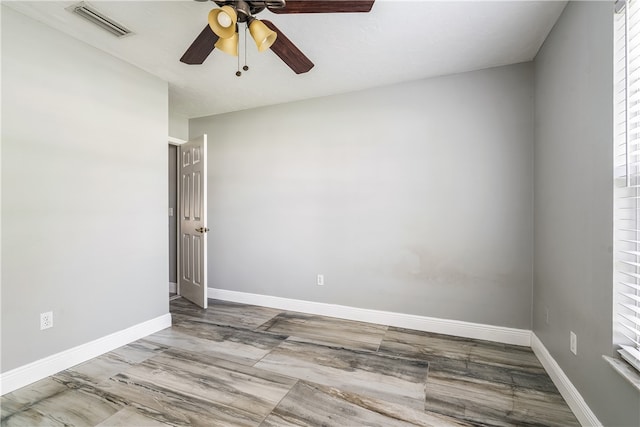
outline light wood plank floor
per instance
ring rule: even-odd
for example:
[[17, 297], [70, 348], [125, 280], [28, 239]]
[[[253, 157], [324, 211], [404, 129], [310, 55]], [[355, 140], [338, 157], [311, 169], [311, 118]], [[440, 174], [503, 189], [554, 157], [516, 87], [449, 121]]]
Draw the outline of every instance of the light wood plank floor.
[[578, 422], [530, 349], [526, 348], [266, 308], [211, 300], [209, 309], [203, 311], [182, 298], [170, 301], [174, 326], [2, 397], [2, 426], [155, 426], [178, 425], [228, 426], [579, 426]]

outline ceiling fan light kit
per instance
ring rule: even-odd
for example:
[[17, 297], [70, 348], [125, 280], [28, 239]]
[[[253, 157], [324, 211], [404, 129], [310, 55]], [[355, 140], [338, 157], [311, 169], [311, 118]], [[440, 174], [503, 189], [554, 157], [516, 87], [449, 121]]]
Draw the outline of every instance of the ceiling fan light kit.
[[[234, 56], [238, 56], [238, 23], [245, 23], [260, 52], [270, 49], [297, 74], [308, 72], [315, 65], [270, 21], [256, 19], [254, 15], [266, 9], [278, 14], [317, 13], [336, 13], [369, 12], [376, 0], [212, 0], [220, 7], [210, 11], [208, 17], [208, 24], [192, 43], [179, 61], [191, 65], [202, 64], [215, 48]], [[241, 74], [238, 69], [237, 76]], [[244, 70], [248, 69], [245, 64]]]

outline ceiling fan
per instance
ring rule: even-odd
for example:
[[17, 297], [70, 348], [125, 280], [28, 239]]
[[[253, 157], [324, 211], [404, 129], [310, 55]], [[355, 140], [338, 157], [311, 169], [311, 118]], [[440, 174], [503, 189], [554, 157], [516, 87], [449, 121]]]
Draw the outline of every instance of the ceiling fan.
[[180, 61], [186, 64], [202, 64], [215, 48], [235, 56], [238, 55], [238, 23], [245, 23], [260, 52], [270, 48], [270, 49], [297, 74], [308, 72], [314, 65], [271, 21], [255, 19], [255, 15], [267, 9], [276, 14], [370, 12], [375, 0], [211, 0], [220, 7], [210, 11], [208, 19], [209, 23], [196, 38], [183, 55]]

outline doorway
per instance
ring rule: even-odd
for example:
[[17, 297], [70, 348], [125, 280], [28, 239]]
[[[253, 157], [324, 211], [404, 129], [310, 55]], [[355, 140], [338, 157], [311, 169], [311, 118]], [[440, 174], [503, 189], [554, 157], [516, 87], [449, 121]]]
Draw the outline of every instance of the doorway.
[[207, 308], [207, 234], [209, 230], [206, 226], [207, 212], [207, 134], [189, 141], [184, 141], [169, 137], [168, 150], [168, 202], [169, 300], [183, 297], [203, 308]]
[[204, 134], [181, 145], [178, 154], [179, 161], [178, 170], [178, 225], [179, 229], [178, 248], [178, 294], [202, 308], [207, 308], [207, 233], [210, 229], [206, 227], [207, 217], [207, 135]]

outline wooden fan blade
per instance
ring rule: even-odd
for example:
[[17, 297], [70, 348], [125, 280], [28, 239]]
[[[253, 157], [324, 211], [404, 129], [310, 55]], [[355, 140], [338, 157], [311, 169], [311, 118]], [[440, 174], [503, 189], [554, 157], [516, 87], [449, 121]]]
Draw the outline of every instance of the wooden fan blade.
[[209, 25], [207, 25], [185, 52], [179, 61], [191, 65], [202, 64], [215, 48], [215, 44], [219, 38], [211, 29]]
[[261, 20], [265, 25], [273, 31], [277, 33], [277, 37], [270, 49], [278, 56], [297, 74], [306, 73], [315, 65], [271, 22], [267, 20]]
[[272, 13], [281, 14], [310, 13], [340, 13], [363, 12], [370, 12], [375, 0], [286, 0], [286, 4], [284, 8], [277, 8], [269, 9]]

